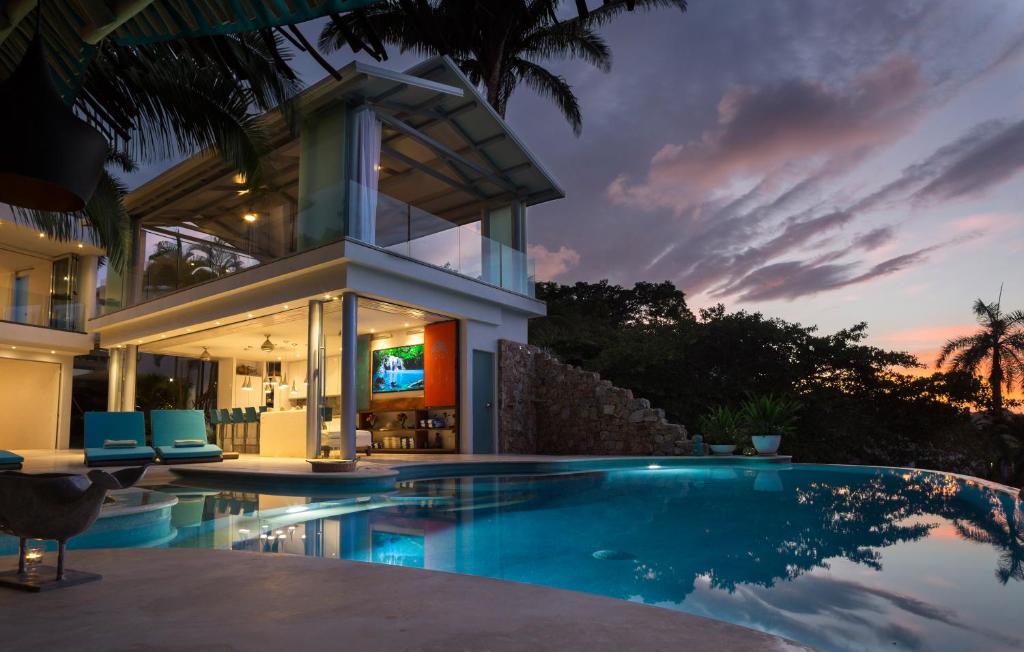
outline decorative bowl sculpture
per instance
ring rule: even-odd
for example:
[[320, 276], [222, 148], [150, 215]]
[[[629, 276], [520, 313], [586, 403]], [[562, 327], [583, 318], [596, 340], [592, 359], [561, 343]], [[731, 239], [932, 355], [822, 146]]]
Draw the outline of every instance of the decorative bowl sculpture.
[[[62, 587], [100, 579], [99, 575], [64, 569], [64, 554], [67, 541], [92, 526], [99, 514], [108, 491], [130, 487], [143, 477], [146, 467], [133, 467], [110, 473], [100, 470], [89, 471], [88, 475], [57, 473], [31, 474], [14, 471], [0, 472], [0, 531], [19, 538], [18, 570], [0, 573], [0, 586], [36, 591]], [[56, 569], [41, 567], [38, 573], [26, 573], [26, 539], [56, 540], [58, 544], [58, 561]], [[55, 578], [43, 580], [43, 571], [53, 571]]]

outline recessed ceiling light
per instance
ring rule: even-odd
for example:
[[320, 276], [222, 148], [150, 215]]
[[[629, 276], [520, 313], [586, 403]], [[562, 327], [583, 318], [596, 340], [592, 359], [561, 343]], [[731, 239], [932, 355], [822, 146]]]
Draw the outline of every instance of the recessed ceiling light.
[[84, 248], [84, 244], [82, 243], [78, 243], [77, 246], [79, 248]]
[[50, 350], [50, 354], [52, 355], [56, 353], [56, 351], [54, 350]]
[[166, 335], [165, 334], [161, 334], [160, 337], [161, 339], [165, 339], [166, 337]]
[[191, 333], [192, 331], [192, 329], [187, 327], [186, 332]]
[[12, 350], [16, 350], [17, 348], [17, 346], [13, 345], [11, 347]]
[[248, 313], [248, 318], [250, 318], [250, 319], [254, 317], [253, 313]]
[[410, 324], [407, 321], [405, 324], [404, 322], [404, 327], [409, 327]]
[[219, 326], [220, 324], [221, 326], [221, 322], [217, 321], [215, 321], [215, 325]]
[[289, 309], [289, 305], [288, 304], [284, 304], [284, 306], [283, 306], [285, 310]]
[[258, 218], [258, 214], [254, 212], [248, 212], [243, 215], [243, 220], [248, 223], [255, 223]]
[[40, 232], [38, 235], [39, 238], [45, 238], [47, 234]]

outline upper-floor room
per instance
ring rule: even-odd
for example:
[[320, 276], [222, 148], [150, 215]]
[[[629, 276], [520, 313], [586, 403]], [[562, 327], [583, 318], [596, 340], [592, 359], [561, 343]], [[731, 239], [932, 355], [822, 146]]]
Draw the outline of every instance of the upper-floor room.
[[344, 240], [354, 241], [387, 255], [397, 271], [409, 269], [409, 262], [480, 283], [480, 291], [490, 293], [496, 288], [524, 298], [533, 295], [533, 265], [527, 253], [527, 207], [564, 196], [556, 181], [448, 58], [433, 58], [402, 73], [354, 62], [339, 71], [340, 80], [329, 78], [305, 91], [296, 100], [297, 125], [283, 112], [268, 116], [264, 176], [250, 184], [234, 174], [211, 152], [184, 161], [129, 194], [125, 202], [133, 218], [133, 262], [122, 274], [109, 269], [100, 287], [102, 312], [107, 313]]
[[4, 335], [0, 335], [2, 342], [11, 339], [12, 327], [24, 326], [70, 332], [84, 332], [87, 319], [95, 315], [96, 308], [97, 270], [101, 267], [103, 252], [90, 232], [83, 228], [82, 238], [65, 240], [52, 237], [35, 227], [16, 221], [9, 207], [0, 208], [0, 324]]

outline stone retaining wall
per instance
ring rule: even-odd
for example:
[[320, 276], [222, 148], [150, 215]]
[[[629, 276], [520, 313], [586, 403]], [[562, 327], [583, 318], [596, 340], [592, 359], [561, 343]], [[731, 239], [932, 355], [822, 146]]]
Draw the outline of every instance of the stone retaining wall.
[[691, 454], [692, 446], [684, 426], [667, 422], [662, 409], [653, 408], [647, 399], [635, 398], [631, 390], [619, 388], [598, 375], [560, 362], [537, 347], [501, 340], [499, 347], [498, 445], [500, 453], [539, 454], [661, 455]]

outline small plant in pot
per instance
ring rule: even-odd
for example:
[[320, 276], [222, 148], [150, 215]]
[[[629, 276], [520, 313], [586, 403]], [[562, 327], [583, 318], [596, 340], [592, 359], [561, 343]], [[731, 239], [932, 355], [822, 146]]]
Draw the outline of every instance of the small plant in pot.
[[740, 413], [725, 406], [717, 406], [701, 417], [698, 424], [705, 441], [714, 455], [733, 455], [738, 445], [744, 442], [743, 421]]
[[799, 407], [798, 403], [790, 399], [769, 394], [751, 397], [741, 406], [741, 417], [753, 445], [759, 455], [775, 455], [780, 445], [782, 436], [792, 432]]

